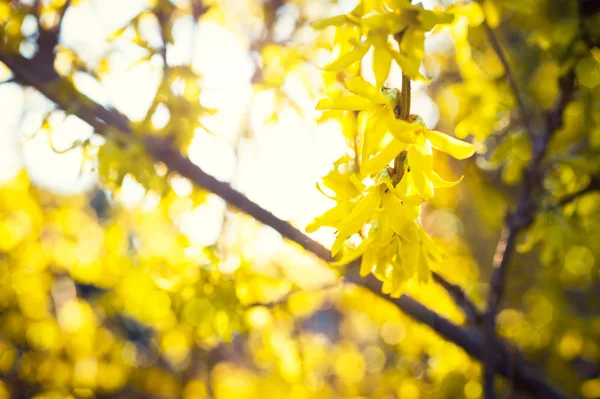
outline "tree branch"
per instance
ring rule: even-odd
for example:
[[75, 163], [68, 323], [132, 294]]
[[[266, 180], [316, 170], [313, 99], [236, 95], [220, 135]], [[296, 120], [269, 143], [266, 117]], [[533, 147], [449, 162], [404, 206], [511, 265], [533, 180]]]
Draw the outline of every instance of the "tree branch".
[[484, 316], [484, 329], [486, 341], [486, 349], [484, 359], [484, 394], [487, 399], [491, 399], [495, 397], [494, 383], [498, 359], [497, 357], [496, 320], [499, 304], [504, 294], [509, 262], [515, 248], [516, 238], [519, 232], [527, 227], [532, 223], [539, 208], [534, 196], [541, 187], [544, 174], [542, 167], [542, 161], [546, 154], [550, 140], [554, 134], [563, 124], [563, 114], [566, 106], [573, 96], [574, 86], [574, 73], [570, 73], [560, 81], [561, 92], [556, 104], [545, 116], [546, 126], [543, 134], [533, 136], [532, 147], [532, 158], [524, 173], [520, 198], [515, 210], [507, 214], [500, 236], [492, 262], [492, 274], [489, 289], [487, 310]]
[[[219, 181], [199, 168], [162, 138], [148, 135], [144, 137], [147, 150], [156, 161], [164, 163], [169, 169], [187, 178], [195, 184], [219, 196], [238, 209], [277, 231], [284, 237], [296, 243], [323, 260], [331, 261], [330, 252], [319, 243], [313, 240], [285, 221], [275, 216], [223, 182]], [[48, 70], [46, 65], [38, 65], [20, 57], [0, 53], [0, 61], [4, 62], [14, 73], [16, 79], [23, 84], [33, 86], [64, 110], [74, 114], [91, 125], [99, 135], [106, 133], [109, 126], [118, 129], [125, 135], [131, 135], [131, 128], [128, 119], [116, 110], [103, 107], [75, 90], [70, 83], [61, 80], [54, 70]], [[484, 349], [484, 340], [479, 332], [463, 328], [454, 324], [405, 294], [399, 298], [391, 298], [381, 292], [382, 283], [371, 275], [364, 279], [359, 273], [360, 259], [348, 266], [345, 281], [356, 284], [393, 303], [401, 310], [415, 320], [430, 327], [445, 339], [461, 347], [474, 358], [481, 359]], [[522, 361], [517, 362], [515, 368], [506, 346], [501, 346], [499, 351], [501, 355], [495, 371], [513, 380], [515, 385], [522, 390], [544, 398], [566, 398], [563, 394], [537, 374]], [[58, 93], [54, 91], [57, 87], [70, 88], [64, 93]]]
[[533, 143], [536, 135], [531, 125], [525, 105], [515, 77], [513, 73], [507, 58], [493, 30], [489, 25], [486, 18], [484, 18], [482, 24], [483, 27], [488, 37], [488, 39], [498, 58], [503, 66], [506, 76], [517, 102], [517, 108], [521, 122], [528, 133], [530, 139]]
[[473, 324], [477, 326], [482, 324], [483, 316], [481, 312], [473, 302], [469, 299], [467, 295], [461, 287], [455, 284], [450, 283], [446, 279], [436, 272], [432, 272], [432, 276], [434, 281], [444, 288], [454, 301], [463, 311], [468, 320]]
[[592, 176], [590, 181], [588, 185], [584, 188], [578, 191], [568, 195], [562, 198], [558, 201], [558, 206], [563, 206], [568, 204], [585, 194], [595, 191], [600, 191], [600, 176]]
[[[391, 298], [381, 291], [382, 283], [372, 275], [361, 277], [359, 273], [359, 262], [354, 262], [348, 270], [346, 281], [364, 287], [379, 296], [393, 303], [410, 317], [428, 326], [445, 339], [459, 346], [475, 359], [482, 360], [486, 341], [479, 331], [461, 328], [407, 295], [403, 295], [398, 298]], [[566, 396], [541, 377], [519, 356], [504, 343], [499, 343], [498, 347], [499, 357], [498, 367], [496, 369], [497, 373], [513, 381], [515, 387], [538, 398], [568, 398]]]

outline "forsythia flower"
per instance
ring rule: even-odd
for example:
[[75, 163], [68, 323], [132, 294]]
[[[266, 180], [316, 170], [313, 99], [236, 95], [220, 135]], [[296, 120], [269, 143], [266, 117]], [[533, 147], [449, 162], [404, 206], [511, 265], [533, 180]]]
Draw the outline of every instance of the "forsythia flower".
[[[310, 232], [324, 226], [337, 228], [337, 236], [331, 250], [333, 256], [343, 254], [336, 264], [345, 264], [361, 256], [361, 275], [366, 275], [371, 272], [384, 282], [383, 291], [394, 296], [401, 295], [409, 281], [416, 275], [419, 281], [427, 281], [430, 275], [429, 262], [441, 260], [441, 254], [418, 221], [421, 202], [433, 196], [434, 187], [450, 187], [458, 183], [444, 180], [433, 169], [433, 147], [458, 159], [470, 157], [474, 152], [474, 146], [434, 130], [427, 129], [419, 116], [411, 115], [408, 122], [398, 119], [401, 95], [397, 89], [378, 89], [358, 77], [352, 77], [345, 80], [346, 87], [352, 94], [343, 97], [322, 99], [316, 108], [322, 110], [330, 109], [359, 111], [359, 132], [362, 143], [360, 174], [354, 174], [347, 170], [343, 173], [336, 169], [324, 178], [324, 184], [335, 192], [336, 206], [314, 220], [306, 229]], [[391, 179], [390, 172], [395, 172], [388, 165], [404, 151], [401, 181]], [[358, 234], [363, 240], [356, 246], [347, 244]], [[361, 183], [368, 177], [375, 183], [369, 185]]]
[[[339, 71], [344, 70], [363, 58], [372, 47], [373, 49], [373, 69], [378, 87], [383, 85], [389, 73], [392, 61], [396, 61], [406, 75], [413, 79], [420, 80], [427, 80], [418, 71], [424, 55], [424, 46], [425, 32], [431, 30], [435, 25], [452, 22], [453, 16], [440, 11], [425, 10], [421, 7], [411, 5], [410, 1], [361, 1], [356, 8], [348, 14], [336, 16], [315, 22], [311, 25], [316, 29], [321, 29], [331, 26], [344, 29], [349, 26], [356, 26], [364, 37], [362, 41], [352, 40], [353, 49], [341, 55], [334, 61], [328, 65], [324, 69], [332, 71]], [[388, 41], [389, 35], [398, 35], [399, 41], [399, 50], [392, 49]]]
[[324, 195], [337, 202], [337, 206], [331, 209], [321, 216], [318, 217], [305, 229], [310, 232], [314, 231], [321, 226], [327, 226], [334, 227], [346, 217], [350, 212], [354, 204], [352, 201], [362, 193], [359, 189], [360, 184], [353, 183], [344, 172], [343, 168], [344, 164], [348, 162], [348, 158], [344, 157], [334, 164], [334, 169], [328, 175], [323, 178], [323, 182], [326, 187], [335, 192], [335, 196], [330, 196], [325, 193], [317, 183], [317, 187]]
[[[354, 94], [344, 97], [322, 99], [317, 105], [317, 110], [332, 109], [365, 111], [364, 120], [360, 133], [362, 138], [361, 171], [363, 175], [371, 175], [379, 172], [384, 168], [402, 151], [408, 151], [407, 168], [411, 172], [407, 178], [412, 180], [413, 184], [424, 199], [432, 198], [434, 187], [450, 187], [458, 183], [445, 181], [432, 169], [433, 158], [432, 147], [448, 154], [458, 159], [464, 159], [473, 155], [475, 149], [472, 144], [461, 141], [437, 131], [427, 129], [421, 119], [412, 115], [413, 124], [396, 118], [399, 94], [398, 89], [386, 89], [380, 91], [359, 77], [346, 78], [346, 87]], [[388, 132], [394, 137], [378, 152], [381, 143]]]
[[[364, 226], [369, 226], [368, 234], [358, 246], [346, 250], [341, 258], [333, 264], [347, 264], [362, 255], [360, 273], [364, 276], [372, 272], [384, 282], [383, 291], [397, 297], [402, 294], [409, 280], [416, 274], [421, 282], [429, 279], [429, 261], [440, 261], [441, 255], [431, 239], [424, 231], [417, 220], [421, 205], [412, 198], [404, 197], [400, 183], [395, 188], [386, 169], [379, 176], [376, 184], [370, 187], [357, 199], [352, 200], [350, 204], [342, 203], [318, 218], [306, 228], [308, 232], [313, 231], [322, 226], [332, 226], [338, 229], [337, 236], [332, 248], [332, 256], [337, 255], [343, 248], [347, 239], [363, 230]], [[341, 220], [336, 210], [349, 211]]]
[[[427, 281], [430, 275], [429, 263], [441, 261], [441, 253], [419, 223], [421, 201], [432, 198], [435, 187], [450, 187], [458, 183], [444, 180], [433, 169], [433, 147], [460, 160], [474, 154], [474, 146], [434, 130], [429, 130], [419, 116], [408, 114], [410, 105], [402, 102], [410, 100], [410, 84], [402, 84], [408, 92], [402, 93], [397, 89], [382, 87], [389, 74], [392, 61], [396, 61], [402, 69], [404, 79], [427, 80], [418, 72], [424, 56], [424, 34], [438, 24], [451, 22], [452, 16], [442, 12], [425, 10], [419, 6], [413, 6], [409, 0], [362, 0], [351, 13], [332, 17], [312, 24], [315, 29], [336, 26], [335, 44], [342, 54], [324, 69], [331, 71], [354, 71], [354, 66], [372, 49], [375, 87], [356, 76], [344, 80], [350, 95], [322, 99], [317, 105], [317, 110], [334, 110], [357, 111], [358, 144], [354, 146], [357, 154], [353, 168], [348, 167], [350, 160], [348, 156], [336, 164], [336, 169], [324, 178], [324, 185], [335, 193], [336, 206], [315, 219], [306, 229], [310, 232], [323, 226], [334, 227], [337, 235], [331, 250], [333, 257], [338, 256], [337, 264], [345, 264], [362, 256], [360, 272], [363, 276], [372, 273], [383, 282], [383, 291], [394, 296], [400, 296], [415, 275], [419, 281]], [[388, 41], [391, 34], [398, 43], [397, 51]], [[348, 133], [356, 137], [355, 128]], [[389, 166], [394, 159], [394, 169]]]

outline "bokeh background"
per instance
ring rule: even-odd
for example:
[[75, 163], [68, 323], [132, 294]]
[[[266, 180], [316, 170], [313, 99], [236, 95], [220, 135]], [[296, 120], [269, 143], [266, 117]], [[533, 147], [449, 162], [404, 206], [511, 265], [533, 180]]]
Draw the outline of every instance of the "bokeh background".
[[[479, 398], [482, 394], [480, 365], [459, 348], [404, 315], [391, 304], [361, 288], [339, 283], [339, 272], [283, 239], [277, 232], [236, 211], [219, 198], [156, 164], [143, 182], [137, 171], [147, 155], [112, 147], [82, 120], [59, 109], [40, 92], [12, 81], [10, 69], [0, 64], [0, 165], [0, 398], [120, 397], [125, 398], [337, 398]], [[301, 230], [334, 203], [315, 187], [337, 159], [354, 154], [344, 132], [356, 122], [347, 117], [326, 115], [313, 109], [332, 79], [320, 69], [332, 59], [332, 31], [316, 32], [309, 25], [316, 19], [351, 12], [356, 1], [126, 0], [81, 0], [71, 2], [60, 20], [64, 1], [41, 1], [41, 25], [61, 25], [54, 67], [82, 93], [103, 106], [116, 108], [138, 128], [172, 139], [202, 169]], [[517, 198], [520, 175], [529, 158], [527, 143], [510, 116], [515, 104], [495, 53], [486, 42], [476, 5], [458, 9], [454, 23], [426, 36], [424, 67], [433, 82], [413, 85], [412, 112], [421, 115], [429, 127], [446, 132], [468, 132], [479, 153], [469, 161], [454, 161], [436, 154], [436, 168], [442, 176], [466, 177], [458, 187], [440, 190], [423, 209], [422, 224], [447, 255], [436, 270], [483, 307], [494, 249], [507, 207]], [[528, 240], [544, 244], [529, 253], [526, 241], [513, 263], [499, 322], [499, 331], [554, 383], [573, 395], [600, 398], [599, 203], [598, 193], [590, 192], [565, 209], [549, 209]], [[557, 65], [540, 56], [539, 41], [554, 47], [563, 33], [572, 34], [572, 11], [563, 1], [484, 2], [487, 15], [493, 15], [529, 102], [544, 109], [556, 90]], [[39, 29], [32, 1], [0, 1], [4, 44], [11, 41], [25, 58], [34, 56]], [[457, 324], [469, 323], [442, 288], [432, 282], [409, 286], [409, 294]], [[584, 100], [569, 105], [556, 151], [588, 134], [587, 145], [598, 149], [597, 122], [583, 126]], [[546, 189], [556, 196], [573, 192], [590, 178], [568, 163], [555, 169]], [[532, 9], [566, 8], [547, 17], [564, 30], [538, 23]], [[329, 248], [335, 238], [333, 229], [322, 229], [309, 235]], [[394, 64], [386, 85], [399, 88], [402, 71]], [[368, 56], [361, 65], [365, 80], [374, 81]], [[425, 8], [452, 5], [431, 0], [421, 2]], [[505, 383], [504, 397], [521, 397]], [[597, 90], [588, 90], [586, 100], [598, 98]]]

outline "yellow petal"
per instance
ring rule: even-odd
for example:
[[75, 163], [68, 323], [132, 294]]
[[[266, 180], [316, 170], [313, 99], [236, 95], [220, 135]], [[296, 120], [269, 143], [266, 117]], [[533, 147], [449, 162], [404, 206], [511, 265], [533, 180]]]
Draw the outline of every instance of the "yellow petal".
[[315, 220], [314, 221], [310, 223], [306, 226], [305, 230], [307, 233], [311, 233], [314, 232], [319, 229], [322, 225], [319, 221]]
[[408, 162], [410, 169], [410, 174], [412, 177], [415, 185], [422, 196], [426, 198], [431, 198], [433, 195], [434, 187], [429, 177], [432, 170], [432, 163], [433, 159], [432, 155], [431, 144], [425, 140], [423, 136], [419, 135], [417, 142], [409, 147], [408, 152]]
[[316, 231], [321, 227], [326, 226], [334, 227], [341, 222], [348, 213], [348, 209], [344, 210], [344, 208], [336, 207], [329, 210], [320, 216], [318, 216], [310, 223], [306, 227], [306, 233], [312, 233]]
[[362, 144], [361, 159], [363, 163], [368, 161], [373, 153], [375, 152], [388, 129], [387, 122], [389, 119], [387, 116], [387, 110], [382, 107], [377, 107], [365, 115], [361, 121], [360, 132], [363, 139]]
[[390, 16], [383, 13], [377, 12], [371, 12], [361, 18], [361, 21], [363, 25], [371, 30], [379, 30], [383, 28], [387, 27]]
[[386, 216], [387, 212], [386, 210], [382, 209], [381, 215], [378, 219], [377, 230], [376, 228], [377, 236], [376, 243], [378, 255], [382, 255], [384, 251], [381, 251], [381, 246], [386, 249], [390, 246], [388, 244], [394, 239], [395, 235], [394, 229], [392, 227], [393, 220]]
[[377, 188], [369, 192], [364, 196], [340, 224], [339, 229], [341, 230], [337, 235], [344, 233], [347, 237], [359, 231], [360, 229], [371, 217], [376, 208], [380, 205], [381, 197], [381, 190]]
[[376, 87], [382, 87], [384, 84], [389, 74], [392, 60], [392, 56], [389, 49], [387, 39], [380, 42], [382, 43], [378, 43], [374, 46], [373, 59], [373, 69], [376, 81]]
[[418, 190], [415, 186], [413, 176], [412, 178], [412, 173], [405, 173], [401, 181], [397, 184], [395, 189], [395, 193], [403, 202], [405, 206], [410, 205], [412, 208], [417, 207], [417, 214], [420, 205], [423, 201], [419, 194]]
[[342, 55], [322, 69], [329, 71], [341, 71], [346, 69], [356, 62], [362, 59], [368, 51], [370, 47], [369, 45], [365, 45], [357, 44], [352, 50], [347, 53]]
[[361, 77], [353, 76], [345, 79], [345, 84], [348, 90], [363, 97], [367, 98], [374, 103], [382, 105], [389, 103], [391, 100], [374, 86], [367, 82], [365, 82]]
[[340, 259], [336, 261], [331, 263], [331, 266], [337, 267], [338, 266], [342, 266], [348, 264], [353, 261], [357, 259], [364, 253], [367, 248], [368, 244], [368, 240], [363, 240], [356, 248], [352, 248], [345, 251]]
[[315, 231], [319, 228], [325, 226], [336, 227], [346, 216], [350, 210], [349, 205], [345, 203], [343, 204], [339, 204], [335, 207], [327, 211], [322, 215], [315, 218], [313, 222], [312, 222], [306, 226], [306, 231], [310, 233]]
[[318, 181], [316, 184], [316, 186], [317, 190], [326, 197], [332, 200], [335, 200], [336, 198], [336, 197], [326, 193], [322, 188]]
[[356, 8], [352, 12], [352, 13], [360, 16], [364, 16], [369, 15], [375, 11], [381, 8], [383, 1], [381, 0], [363, 0], [358, 3]]
[[366, 186], [360, 181], [357, 174], [355, 173], [351, 175], [349, 181], [353, 184], [355, 188], [361, 192], [365, 190]]
[[318, 110], [334, 109], [339, 110], [367, 110], [373, 108], [373, 103], [367, 99], [358, 95], [352, 95], [343, 97], [335, 98], [325, 98], [320, 100], [315, 108]]
[[363, 174], [368, 175], [374, 174], [382, 171], [399, 153], [407, 148], [407, 144], [394, 139], [389, 142], [379, 154], [365, 162], [362, 169]]
[[[352, 183], [352, 178], [348, 179], [348, 172], [341, 172], [337, 169], [344, 163], [345, 165], [344, 158], [341, 158], [334, 163], [334, 169], [329, 172], [322, 180], [322, 185], [330, 190], [328, 192], [334, 193], [334, 198], [333, 198], [325, 192], [324, 195], [339, 202], [349, 203], [350, 200], [357, 197], [364, 189], [359, 189]], [[319, 185], [318, 189], [323, 192]]]
[[340, 234], [339, 235], [339, 231], [338, 234], [334, 243], [332, 246], [331, 251], [332, 256], [336, 256], [343, 247], [348, 236], [344, 236]]
[[465, 159], [472, 156], [475, 151], [475, 147], [471, 144], [457, 139], [435, 130], [425, 130], [425, 135], [427, 138], [435, 148], [452, 156], [457, 159]]
[[[420, 10], [419, 15], [419, 19], [422, 23], [422, 28], [428, 31], [432, 29], [436, 24], [447, 24], [452, 23], [454, 19], [454, 15], [440, 10]], [[477, 4], [475, 3], [468, 3], [471, 4]]]
[[422, 197], [426, 199], [431, 199], [434, 194], [434, 186], [432, 182], [425, 173], [419, 172], [414, 172], [413, 176], [415, 183], [420, 192]]
[[408, 228], [410, 220], [408, 220], [404, 207], [400, 201], [396, 196], [389, 192], [384, 194], [382, 201], [383, 211], [385, 213], [384, 217], [390, 221], [391, 227], [396, 234], [403, 236], [406, 232]]
[[419, 283], [424, 283], [429, 281], [431, 274], [428, 259], [425, 253], [423, 246], [421, 244], [420, 249], [420, 255], [418, 260], [417, 269], [417, 273]]
[[[407, 19], [403, 13], [386, 12], [382, 12], [382, 6], [385, 7], [385, 2], [381, 1], [374, 1], [374, 3], [378, 3], [376, 7], [372, 9], [372, 12], [365, 13], [361, 21], [363, 25], [373, 31], [399, 32], [406, 28]], [[401, 1], [393, 1], [393, 5], [395, 9], [401, 9], [405, 8]], [[365, 1], [360, 2], [364, 5]]]
[[403, 53], [407, 55], [409, 59], [421, 61], [424, 56], [424, 47], [425, 31], [421, 28], [414, 27], [410, 27], [403, 33], [400, 47]]
[[418, 239], [414, 241], [402, 241], [402, 245], [398, 248], [398, 255], [401, 260], [402, 264], [403, 271], [406, 273], [407, 277], [411, 277], [417, 272], [418, 268], [418, 264], [420, 256], [420, 242]]
[[419, 72], [420, 64], [421, 64], [419, 60], [414, 60], [410, 59], [403, 55], [395, 51], [392, 51], [391, 54], [394, 59], [400, 67], [404, 73], [412, 79], [421, 81], [426, 82], [430, 80], [425, 77]]
[[436, 188], [448, 188], [453, 187], [462, 181], [463, 177], [456, 181], [447, 181], [440, 177], [436, 172], [432, 170], [429, 176], [429, 177], [433, 184]]
[[[417, 205], [410, 203], [411, 204], [404, 202], [404, 208], [406, 212], [408, 220], [413, 220], [413, 221], [417, 220], [420, 214], [420, 203]], [[424, 201], [420, 200], [422, 204], [422, 202]]]
[[367, 276], [373, 269], [375, 261], [374, 251], [372, 250], [368, 250], [364, 252], [361, 262], [360, 271], [360, 275], [363, 277]]
[[345, 15], [338, 15], [328, 18], [322, 19], [315, 21], [310, 24], [312, 28], [318, 30], [323, 29], [330, 26], [340, 26], [346, 23], [347, 21], [347, 16]]
[[393, 298], [398, 298], [406, 292], [409, 280], [406, 276], [402, 271], [394, 271], [386, 280], [390, 286], [388, 294]]
[[[388, 262], [387, 258], [383, 258], [375, 251], [375, 255], [377, 259], [371, 272], [380, 280], [385, 282], [386, 277], [389, 273], [387, 272], [391, 267]], [[385, 294], [384, 288], [381, 289]], [[396, 251], [392, 252], [396, 254]], [[394, 245], [394, 250], [396, 247]]]
[[416, 139], [414, 132], [418, 131], [423, 130], [423, 127], [416, 123], [411, 123], [398, 119], [394, 119], [389, 122], [389, 130], [392, 135], [398, 140], [408, 143], [413, 143]]
[[438, 247], [427, 233], [420, 227], [419, 233], [420, 233], [421, 244], [425, 253], [431, 259], [436, 262], [441, 262], [443, 259], [442, 254]]

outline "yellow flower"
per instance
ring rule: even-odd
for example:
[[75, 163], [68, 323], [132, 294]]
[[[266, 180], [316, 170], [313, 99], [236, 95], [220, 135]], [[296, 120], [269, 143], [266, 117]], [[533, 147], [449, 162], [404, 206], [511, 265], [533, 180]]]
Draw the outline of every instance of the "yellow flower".
[[[411, 142], [404, 138], [410, 139], [410, 132], [422, 130], [421, 126], [394, 118], [397, 105], [398, 89], [385, 89], [379, 90], [359, 77], [350, 77], [345, 80], [346, 87], [352, 94], [347, 96], [335, 98], [326, 98], [319, 101], [316, 107], [317, 111], [329, 109], [364, 111], [359, 118], [359, 133], [362, 139], [361, 163], [361, 170], [365, 175], [379, 172]], [[391, 142], [384, 152], [383, 158], [370, 159], [378, 150], [387, 132], [393, 133], [398, 139]], [[382, 164], [384, 158], [389, 160]]]
[[354, 94], [337, 98], [325, 98], [320, 100], [315, 108], [318, 110], [332, 109], [343, 110], [367, 111], [382, 107], [393, 114], [393, 108], [395, 108], [397, 91], [396, 89], [387, 90], [387, 94], [379, 90], [374, 86], [359, 77], [354, 76], [345, 79], [345, 85], [348, 90]]
[[421, 118], [414, 115], [410, 118], [414, 120], [410, 129], [389, 129], [395, 139], [388, 143], [380, 153], [365, 165], [364, 173], [373, 173], [378, 168], [387, 166], [397, 155], [400, 151], [407, 150], [405, 171], [403, 178], [409, 192], [413, 184], [424, 199], [432, 198], [434, 188], [449, 188], [459, 183], [462, 178], [455, 182], [447, 181], [441, 178], [433, 169], [433, 147], [458, 159], [464, 159], [474, 155], [475, 147], [471, 144], [434, 130], [427, 129]]
[[[415, 276], [420, 281], [428, 281], [430, 274], [429, 262], [442, 260], [440, 252], [418, 222], [419, 205], [411, 205], [409, 201], [403, 200], [397, 189], [393, 187], [391, 180], [385, 172], [380, 175], [376, 185], [369, 188], [364, 196], [354, 204], [351, 211], [345, 219], [335, 224], [338, 228], [337, 237], [332, 249], [333, 256], [341, 252], [342, 256], [333, 265], [346, 264], [362, 256], [360, 272], [364, 277], [372, 272], [384, 282], [384, 292], [397, 297], [404, 292], [406, 285]], [[358, 246], [346, 245], [346, 241], [353, 235], [363, 230], [365, 226], [370, 226], [367, 235]]]
[[[432, 147], [458, 159], [464, 159], [474, 155], [475, 147], [471, 144], [434, 130], [427, 129], [421, 118], [417, 116], [411, 116], [411, 123], [396, 118], [399, 94], [397, 89], [386, 89], [378, 90], [358, 76], [345, 79], [345, 84], [351, 95], [335, 98], [326, 98], [319, 101], [316, 108], [320, 110], [329, 109], [362, 111], [359, 117], [359, 134], [362, 139], [361, 164], [361, 171], [364, 176], [380, 173], [387, 165], [403, 151], [408, 151], [406, 171], [404, 175], [408, 186], [414, 185], [423, 198], [432, 198], [434, 187], [451, 187], [461, 181], [452, 182], [444, 180], [432, 169], [433, 159]], [[394, 137], [386, 141], [386, 133], [390, 133]], [[406, 188], [410, 193], [410, 187]]]
[[[420, 211], [422, 183], [415, 183], [415, 179], [429, 182], [435, 186], [439, 185], [440, 178], [431, 170], [430, 161], [431, 145], [424, 134], [420, 134], [409, 148], [409, 157], [413, 157], [416, 166], [405, 173], [400, 183], [394, 186], [387, 168], [382, 170], [376, 177], [374, 184], [365, 188], [351, 172], [341, 173], [336, 169], [325, 178], [325, 185], [336, 192], [336, 206], [326, 212], [307, 227], [307, 231], [313, 231], [322, 226], [329, 226], [337, 229], [336, 238], [331, 250], [333, 256], [338, 258], [332, 265], [346, 264], [362, 256], [360, 272], [364, 276], [371, 273], [384, 282], [383, 291], [393, 296], [400, 296], [412, 280], [427, 281], [430, 276], [430, 262], [441, 262], [441, 254], [429, 236], [425, 233], [418, 220]], [[354, 239], [358, 239], [360, 234], [361, 240], [358, 245], [353, 245]]]
[[415, 143], [408, 147], [406, 161], [408, 165], [407, 169], [407, 173], [404, 174], [403, 179], [410, 179], [423, 198], [429, 199], [433, 196], [434, 188], [447, 188], [452, 187], [460, 182], [462, 178], [455, 182], [443, 180], [433, 169], [433, 161], [432, 144], [430, 137], [434, 137], [435, 147], [454, 156], [459, 159], [463, 159], [474, 154], [474, 146], [460, 141], [438, 132], [425, 129], [422, 134], [418, 134]]
[[350, 212], [356, 198], [361, 194], [363, 187], [358, 187], [349, 176], [351, 173], [347, 170], [350, 159], [346, 156], [338, 160], [334, 165], [334, 169], [328, 175], [323, 178], [323, 185], [327, 188], [335, 193], [333, 197], [325, 193], [318, 183], [316, 188], [327, 197], [337, 202], [337, 206], [331, 209], [324, 214], [318, 217], [306, 227], [306, 232], [313, 232], [322, 226], [327, 226], [334, 227], [346, 217]]
[[[349, 14], [336, 16], [315, 22], [312, 26], [316, 29], [323, 29], [329, 26], [335, 26], [339, 28], [350, 26], [357, 26], [360, 30], [365, 40], [352, 42], [353, 49], [340, 55], [337, 59], [328, 65], [324, 69], [332, 71], [339, 71], [344, 70], [363, 58], [372, 47], [373, 49], [373, 69], [378, 87], [382, 86], [387, 78], [391, 67], [392, 60], [396, 61], [406, 75], [415, 80], [428, 80], [418, 72], [424, 55], [424, 44], [425, 32], [429, 31], [437, 24], [449, 23], [454, 19], [452, 15], [439, 11], [425, 10], [421, 7], [412, 5], [408, 2], [393, 2], [375, 1], [367, 3], [363, 1]], [[399, 42], [399, 50], [392, 49], [388, 41], [389, 35], [395, 35]]]
[[441, 254], [431, 239], [418, 223], [414, 220], [403, 236], [395, 235], [391, 243], [382, 248], [373, 245], [363, 256], [361, 263], [361, 272], [363, 276], [372, 271], [377, 278], [384, 282], [382, 291], [396, 298], [405, 292], [407, 284], [416, 276], [419, 282], [425, 282], [429, 280], [431, 274], [429, 264], [431, 262], [438, 262], [442, 260]]

